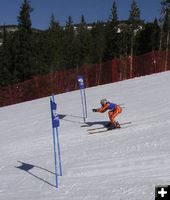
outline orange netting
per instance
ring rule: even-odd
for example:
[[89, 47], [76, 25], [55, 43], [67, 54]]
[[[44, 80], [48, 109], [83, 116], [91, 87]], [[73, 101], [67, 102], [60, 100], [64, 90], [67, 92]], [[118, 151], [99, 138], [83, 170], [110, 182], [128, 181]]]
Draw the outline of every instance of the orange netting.
[[52, 93], [57, 94], [72, 91], [78, 89], [77, 75], [83, 75], [85, 80], [86, 87], [90, 87], [119, 81], [136, 77], [147, 75], [164, 71], [170, 70], [170, 52], [161, 51], [163, 52], [154, 51], [144, 55], [132, 57], [128, 57], [123, 59], [116, 59], [100, 64], [84, 65], [83, 67], [62, 71], [57, 72], [46, 75], [41, 76], [37, 76], [32, 79], [18, 84], [5, 87], [0, 90], [0, 106], [5, 106], [35, 99], [51, 95]]

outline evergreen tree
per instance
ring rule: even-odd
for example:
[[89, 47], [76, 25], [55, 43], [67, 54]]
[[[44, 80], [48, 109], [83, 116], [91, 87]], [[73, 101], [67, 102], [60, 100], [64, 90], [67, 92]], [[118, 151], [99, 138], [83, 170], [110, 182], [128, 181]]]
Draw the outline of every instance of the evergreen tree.
[[154, 23], [146, 23], [144, 27], [143, 26], [143, 30], [140, 33], [138, 41], [139, 42], [138, 49], [139, 53], [138, 53], [139, 55], [144, 54], [153, 50], [158, 50], [159, 48], [158, 44], [159, 46], [158, 40], [160, 32], [160, 28], [158, 24], [158, 21], [155, 19]]
[[163, 47], [163, 49], [166, 49], [165, 67], [165, 72], [167, 69], [168, 52], [168, 49], [170, 49], [170, 0], [162, 0], [161, 3], [162, 8], [161, 15], [162, 13], [161, 20], [162, 24], [161, 25], [162, 29], [161, 27], [161, 32], [160, 47], [160, 51]]
[[113, 1], [112, 9], [111, 10], [111, 14], [108, 21], [106, 25], [106, 43], [105, 56], [105, 60], [110, 60], [114, 58], [119, 56], [119, 52], [118, 35], [118, 23], [117, 8], [116, 3], [117, 2]]
[[98, 21], [98, 22], [93, 24], [93, 27], [91, 32], [92, 38], [92, 45], [90, 50], [91, 54], [91, 59], [92, 63], [101, 63], [103, 61], [104, 57], [104, 52], [106, 47], [105, 30], [104, 23]]
[[15, 67], [18, 73], [18, 77], [20, 81], [25, 81], [23, 80], [29, 79], [36, 73], [36, 69], [34, 69], [35, 56], [34, 54], [33, 47], [32, 34], [32, 30], [31, 25], [32, 25], [30, 17], [30, 13], [32, 10], [30, 3], [28, 0], [24, 0], [24, 1], [21, 7], [20, 6], [20, 10], [18, 18], [18, 32], [15, 33], [16, 38], [15, 46], [16, 50], [15, 54], [16, 53], [15, 57], [16, 57], [15, 63]]
[[130, 56], [131, 60], [130, 69], [130, 76], [132, 79], [134, 69], [133, 64], [133, 56], [136, 55], [137, 55], [137, 51], [138, 47], [137, 39], [138, 37], [141, 24], [140, 15], [140, 9], [138, 7], [136, 0], [133, 0], [131, 6], [128, 22], [129, 24], [131, 39], [129, 41], [128, 47], [129, 45], [130, 49]]
[[66, 24], [64, 32], [63, 42], [62, 49], [62, 58], [63, 56], [62, 61], [63, 59], [62, 67], [67, 68], [72, 68], [76, 66], [76, 48], [75, 41], [76, 41], [74, 28], [73, 21], [71, 16], [69, 16], [67, 21]]
[[54, 16], [54, 14], [52, 14], [51, 17], [49, 29], [51, 32], [54, 32], [60, 28], [59, 22], [57, 22]]
[[34, 66], [36, 70], [36, 75], [49, 73], [50, 71], [50, 67], [48, 65], [49, 56], [48, 52], [49, 44], [49, 40], [47, 31], [43, 31], [41, 32], [33, 33], [34, 46], [33, 46], [35, 58], [35, 62]]
[[0, 87], [7, 85], [10, 81], [9, 79], [11, 78], [8, 76], [10, 76], [8, 68], [10, 66], [8, 65], [9, 59], [7, 39], [7, 34], [5, 24], [3, 30], [3, 34], [2, 41], [3, 41], [2, 45], [0, 49]]
[[137, 4], [136, 0], [133, 0], [131, 6], [129, 17], [128, 19], [129, 27], [131, 38], [129, 41], [129, 45], [127, 46], [130, 46], [130, 55], [132, 56], [137, 54], [138, 53], [137, 51], [138, 47], [137, 40], [139, 32], [141, 29], [143, 25], [143, 23], [141, 19], [140, 18], [140, 10]]
[[123, 22], [119, 22], [119, 54], [120, 58], [124, 57], [128, 57], [126, 56], [130, 55], [130, 42], [128, 41], [131, 41], [131, 30], [127, 22], [125, 21], [121, 21]]
[[62, 51], [62, 47], [63, 33], [64, 33], [61, 27], [60, 26], [59, 22], [56, 21], [53, 14], [52, 14], [51, 18], [50, 25], [49, 29], [47, 33], [48, 40], [47, 52], [48, 57], [47, 62], [48, 67], [49, 67], [51, 72], [53, 72], [62, 68], [60, 65], [62, 65], [62, 54], [61, 56]]
[[6, 31], [6, 27], [5, 24], [3, 30], [2, 45], [0, 51], [0, 79], [1, 81], [0, 85], [3, 86], [14, 83], [18, 82], [17, 81], [16, 73], [14, 73], [13, 58], [13, 53], [12, 49], [13, 41], [13, 34]]
[[84, 64], [85, 63], [91, 63], [90, 57], [90, 53], [92, 41], [91, 34], [89, 30], [87, 28], [87, 24], [85, 20], [84, 15], [82, 15], [81, 18], [79, 25], [77, 26], [76, 37], [77, 54], [77, 65], [80, 66]]
[[153, 23], [152, 36], [151, 40], [152, 46], [152, 50], [158, 50], [159, 48], [159, 42], [158, 38], [160, 38], [160, 34], [161, 30], [159, 24], [158, 25], [158, 21], [156, 18]]
[[131, 26], [133, 31], [138, 29], [139, 27], [140, 21], [141, 23], [140, 16], [140, 10], [137, 4], [136, 0], [133, 0], [131, 6], [131, 8], [128, 21], [129, 21], [130, 26]]
[[160, 49], [164, 49], [169, 48], [170, 43], [169, 45], [170, 29], [170, 0], [161, 0], [161, 15], [160, 19], [162, 30], [160, 45]]

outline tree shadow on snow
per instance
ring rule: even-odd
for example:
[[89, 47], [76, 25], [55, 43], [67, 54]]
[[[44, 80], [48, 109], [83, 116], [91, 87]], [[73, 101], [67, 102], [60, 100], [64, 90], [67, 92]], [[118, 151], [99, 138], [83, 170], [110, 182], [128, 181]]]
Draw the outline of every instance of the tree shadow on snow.
[[103, 125], [104, 126], [110, 122], [108, 121], [96, 121], [94, 122], [85, 122], [85, 125], [80, 126], [83, 127], [90, 127], [94, 125]]
[[31, 169], [36, 168], [43, 170], [52, 174], [54, 175], [56, 174], [44, 168], [34, 165], [26, 163], [20, 161], [16, 161], [18, 162], [22, 165], [16, 167], [15, 165], [15, 167], [26, 172], [32, 176], [40, 180], [49, 185], [53, 187], [57, 187], [56, 186], [47, 181], [39, 176], [38, 176], [34, 173], [31, 172]]

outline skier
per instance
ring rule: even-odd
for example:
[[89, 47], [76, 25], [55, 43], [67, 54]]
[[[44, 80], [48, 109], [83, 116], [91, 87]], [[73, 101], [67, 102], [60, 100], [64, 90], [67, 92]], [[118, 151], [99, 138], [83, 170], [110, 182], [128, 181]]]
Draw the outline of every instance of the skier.
[[92, 109], [93, 112], [98, 112], [102, 113], [108, 110], [110, 111], [108, 113], [110, 121], [106, 126], [108, 129], [108, 130], [116, 128], [120, 128], [120, 124], [119, 123], [115, 121], [115, 117], [122, 112], [122, 108], [118, 105], [114, 103], [112, 103], [108, 101], [106, 100], [108, 99], [103, 99], [100, 101], [101, 107], [101, 108], [96, 109]]

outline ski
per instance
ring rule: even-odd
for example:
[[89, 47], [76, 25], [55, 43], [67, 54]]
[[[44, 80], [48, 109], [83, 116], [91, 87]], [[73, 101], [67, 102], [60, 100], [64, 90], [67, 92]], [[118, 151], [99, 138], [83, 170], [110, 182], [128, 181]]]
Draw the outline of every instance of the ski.
[[[126, 128], [126, 127], [115, 128], [108, 130], [108, 128], [104, 127], [98, 127], [100, 128], [93, 129], [89, 129], [87, 130], [89, 134], [102, 133], [103, 132], [112, 131], [112, 130]], [[131, 122], [126, 122], [124, 123], [119, 124], [121, 125], [125, 125], [133, 123]]]
[[[89, 129], [86, 130], [88, 131], [92, 131], [102, 129], [106, 129], [108, 127], [106, 127], [102, 126], [104, 127], [100, 127]], [[122, 125], [131, 124], [133, 122], [128, 121], [130, 122], [126, 122], [120, 123], [120, 127]]]
[[98, 129], [103, 129], [107, 128], [103, 126], [101, 127], [94, 128], [88, 129], [87, 130], [87, 131], [100, 130]]
[[105, 129], [97, 131], [88, 131], [89, 134], [93, 134], [105, 132], [109, 131], [106, 127]]
[[105, 128], [105, 129], [97, 131], [90, 131], [87, 133], [91, 134], [100, 133], [110, 131], [117, 129], [122, 129], [120, 128], [115, 128], [111, 129]]
[[120, 125], [132, 124], [131, 123], [133, 122], [130, 121], [128, 122], [120, 123]]

